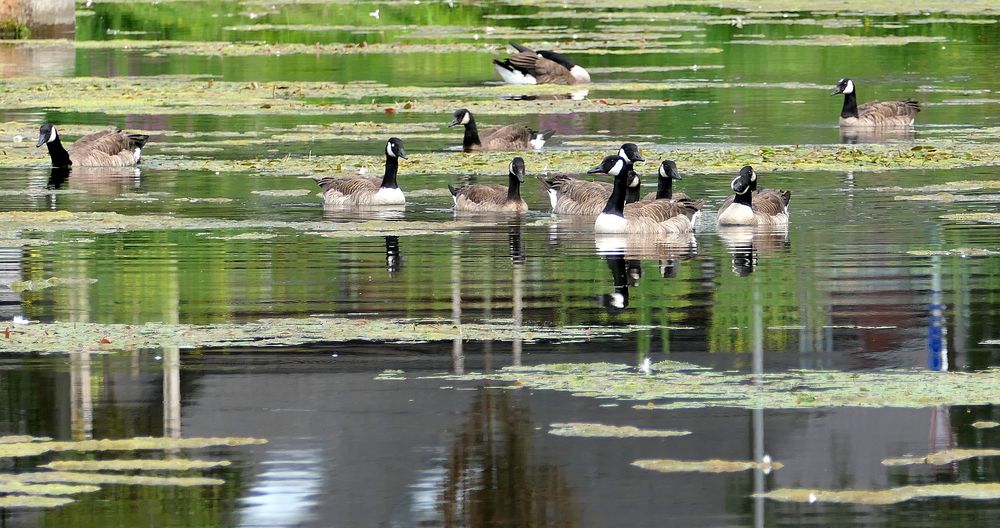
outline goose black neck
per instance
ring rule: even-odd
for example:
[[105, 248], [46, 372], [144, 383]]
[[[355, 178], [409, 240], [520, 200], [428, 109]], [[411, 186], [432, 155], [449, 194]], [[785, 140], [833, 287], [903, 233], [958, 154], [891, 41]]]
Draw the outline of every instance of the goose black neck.
[[46, 143], [53, 167], [70, 167], [72, 164], [69, 154], [63, 146], [58, 136], [52, 141]]
[[657, 191], [656, 195], [656, 199], [672, 199], [672, 189], [673, 179], [669, 176], [665, 178], [659, 178]]
[[475, 120], [470, 114], [468, 123], [464, 125], [465, 129], [463, 141], [463, 150], [467, 151], [471, 150], [474, 146], [480, 145], [481, 143]]
[[748, 188], [746, 192], [742, 194], [736, 194], [735, 197], [734, 202], [740, 204], [748, 206], [752, 206], [752, 197], [753, 191]]
[[845, 94], [843, 107], [842, 108], [841, 117], [844, 118], [858, 117], [857, 100], [856, 93], [854, 91]]
[[393, 189], [398, 188], [397, 182], [398, 164], [398, 159], [397, 157], [386, 155], [385, 171], [381, 186], [383, 188]]
[[615, 177], [612, 193], [611, 194], [602, 213], [624, 217], [623, 213], [627, 190], [627, 184], [628, 176], [626, 171], [622, 170], [619, 175]]
[[510, 174], [509, 177], [507, 201], [521, 201], [520, 188], [521, 183], [516, 175]]
[[[640, 197], [640, 187], [638, 184], [634, 187], [628, 186], [626, 192], [625, 203], [633, 203], [639, 201]], [[629, 183], [633, 177], [638, 178], [638, 176], [634, 171], [632, 162], [626, 164], [625, 170], [629, 176], [626, 183]]]

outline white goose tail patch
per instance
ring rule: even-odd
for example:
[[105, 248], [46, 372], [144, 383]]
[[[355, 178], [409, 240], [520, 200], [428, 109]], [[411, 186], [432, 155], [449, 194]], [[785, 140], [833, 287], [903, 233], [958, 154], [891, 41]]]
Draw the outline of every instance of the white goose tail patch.
[[556, 208], [558, 201], [558, 191], [555, 189], [549, 189], [547, 192], [549, 197], [551, 206], [553, 210]]
[[534, 134], [532, 138], [529, 142], [534, 150], [541, 150], [546, 142], [546, 140], [541, 132]]
[[573, 76], [578, 83], [587, 83], [591, 82], [591, 78], [589, 72], [583, 68], [578, 65], [574, 65], [570, 70], [571, 75]]
[[499, 64], [494, 63], [495, 69], [505, 83], [512, 84], [536, 84], [536, 79], [534, 76], [527, 74], [515, 69], [509, 69]]
[[141, 147], [136, 147], [133, 154], [135, 161], [135, 163], [139, 163], [141, 156]]

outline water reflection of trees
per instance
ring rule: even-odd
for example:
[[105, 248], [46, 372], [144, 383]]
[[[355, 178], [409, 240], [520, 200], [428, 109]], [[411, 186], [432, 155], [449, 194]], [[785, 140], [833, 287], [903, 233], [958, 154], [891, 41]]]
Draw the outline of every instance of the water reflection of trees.
[[440, 520], [444, 526], [463, 526], [570, 527], [579, 525], [578, 515], [569, 486], [556, 465], [539, 462], [533, 452], [532, 439], [534, 429], [526, 411], [516, 406], [508, 394], [483, 389], [474, 399], [467, 423], [456, 433], [447, 462], [447, 475], [442, 487], [439, 499]]

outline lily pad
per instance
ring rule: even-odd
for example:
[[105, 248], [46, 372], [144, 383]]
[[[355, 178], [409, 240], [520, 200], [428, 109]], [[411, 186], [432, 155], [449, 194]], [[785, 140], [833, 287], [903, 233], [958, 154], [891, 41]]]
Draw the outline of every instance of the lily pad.
[[144, 459], [115, 459], [111, 460], [73, 460], [55, 461], [39, 467], [59, 471], [186, 471], [200, 469], [208, 469], [229, 466], [230, 461], [220, 460], [168, 459], [164, 460]]
[[785, 488], [773, 490], [766, 493], [757, 494], [753, 496], [784, 502], [792, 502], [813, 503], [817, 502], [871, 505], [889, 505], [920, 498], [950, 497], [979, 500], [993, 500], [1000, 499], [1000, 483], [961, 483], [959, 484], [934, 484], [919, 486], [906, 486], [881, 490], [830, 490]]
[[942, 465], [971, 458], [1000, 456], [1000, 449], [949, 449], [929, 454], [923, 457], [910, 456], [884, 459], [881, 464], [888, 466], [897, 466], [922, 464], [933, 465]]
[[776, 462], [730, 461], [715, 459], [699, 461], [676, 460], [670, 459], [645, 459], [633, 461], [632, 465], [645, 469], [667, 473], [680, 472], [725, 473], [752, 470], [760, 470], [768, 472], [782, 468], [783, 464]]

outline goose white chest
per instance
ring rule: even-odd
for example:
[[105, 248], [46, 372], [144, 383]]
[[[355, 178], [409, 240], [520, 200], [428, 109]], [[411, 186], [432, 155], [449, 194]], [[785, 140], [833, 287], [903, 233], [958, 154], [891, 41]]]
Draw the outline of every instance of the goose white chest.
[[734, 202], [720, 212], [717, 220], [719, 225], [755, 225], [757, 222], [755, 213], [750, 206]]
[[374, 195], [372, 201], [372, 205], [399, 205], [405, 203], [405, 198], [401, 189], [397, 188], [386, 188], [382, 187]]
[[625, 218], [621, 216], [604, 213], [600, 213], [595, 221], [594, 230], [598, 233], [625, 233], [627, 230], [627, 222]]

